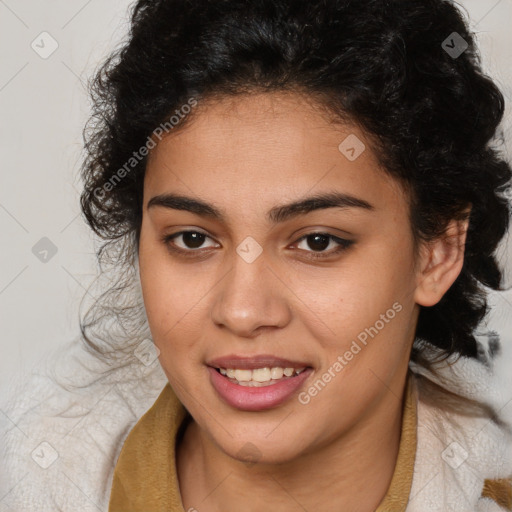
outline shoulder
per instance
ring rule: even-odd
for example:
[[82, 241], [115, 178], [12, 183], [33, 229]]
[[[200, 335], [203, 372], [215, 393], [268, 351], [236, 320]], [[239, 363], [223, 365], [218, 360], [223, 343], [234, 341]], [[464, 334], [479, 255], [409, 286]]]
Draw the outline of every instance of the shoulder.
[[22, 510], [26, 512], [54, 512], [58, 510], [73, 510], [94, 511], [107, 509], [111, 480], [116, 459], [126, 436], [138, 419], [153, 402], [164, 385], [151, 390], [137, 382], [131, 383], [105, 379], [86, 373], [81, 365], [69, 359], [66, 363], [68, 373], [74, 372], [74, 387], [66, 386], [48, 374], [30, 376], [11, 390], [9, 402], [2, 405], [2, 420], [0, 424], [1, 449], [0, 454], [2, 471], [0, 495], [5, 496], [2, 502], [10, 510]]
[[[491, 415], [476, 417], [445, 410], [424, 399], [420, 393], [418, 409], [417, 437], [418, 441], [411, 494], [409, 512], [425, 510], [446, 510], [450, 512], [463, 512], [469, 510], [511, 510], [512, 438], [508, 428], [496, 423]], [[486, 502], [493, 501], [493, 508]]]
[[463, 357], [455, 361], [451, 359], [436, 367], [436, 375], [411, 363], [418, 385], [418, 441], [412, 488], [407, 511], [434, 510], [462, 511], [471, 510], [499, 511], [512, 510], [512, 414], [510, 393], [511, 385], [509, 372], [502, 370], [510, 366], [512, 359], [508, 353], [512, 347], [511, 328], [495, 321], [491, 329], [488, 323], [482, 326], [477, 335], [479, 354], [477, 359]]

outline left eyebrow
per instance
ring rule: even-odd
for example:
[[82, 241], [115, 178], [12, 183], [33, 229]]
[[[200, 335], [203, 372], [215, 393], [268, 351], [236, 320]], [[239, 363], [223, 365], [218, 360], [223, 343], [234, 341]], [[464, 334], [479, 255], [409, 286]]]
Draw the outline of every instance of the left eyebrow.
[[[369, 202], [351, 195], [338, 192], [328, 192], [314, 195], [298, 201], [274, 207], [267, 212], [267, 218], [269, 222], [274, 224], [281, 223], [301, 215], [305, 215], [316, 210], [331, 208], [358, 208], [374, 212], [375, 208]], [[171, 209], [184, 210], [189, 211], [198, 215], [224, 222], [227, 216], [220, 210], [214, 206], [199, 199], [170, 193], [155, 196], [148, 201], [147, 209], [158, 206]]]

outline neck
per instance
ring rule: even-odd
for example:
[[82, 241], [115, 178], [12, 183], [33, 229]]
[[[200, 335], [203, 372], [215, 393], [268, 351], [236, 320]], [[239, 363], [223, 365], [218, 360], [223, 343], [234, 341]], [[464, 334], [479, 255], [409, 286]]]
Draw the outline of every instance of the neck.
[[382, 501], [390, 485], [397, 459], [402, 419], [402, 405], [404, 397], [387, 392], [350, 430], [322, 445], [283, 464], [248, 464], [232, 458], [220, 449], [201, 429], [193, 420], [188, 426], [181, 443], [177, 448], [177, 464], [181, 495], [185, 510], [196, 508], [202, 512], [236, 512], [243, 505], [244, 510], [261, 510], [269, 504], [283, 512], [296, 512], [301, 507], [306, 510], [341, 510], [374, 511]]

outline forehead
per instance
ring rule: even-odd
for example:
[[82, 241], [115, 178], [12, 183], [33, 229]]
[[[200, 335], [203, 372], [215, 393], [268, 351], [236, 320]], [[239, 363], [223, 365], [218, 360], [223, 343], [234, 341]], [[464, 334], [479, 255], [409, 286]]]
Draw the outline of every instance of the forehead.
[[401, 186], [380, 167], [378, 160], [371, 148], [368, 136], [355, 124], [334, 123], [326, 114], [325, 110], [302, 94], [273, 92], [221, 98], [200, 103], [195, 109], [190, 123], [163, 138], [149, 154], [144, 187], [145, 204], [152, 195], [168, 192], [180, 192], [227, 205], [225, 209], [239, 212], [243, 205], [260, 204], [267, 209], [284, 200], [334, 190], [361, 198], [380, 208], [405, 200]]

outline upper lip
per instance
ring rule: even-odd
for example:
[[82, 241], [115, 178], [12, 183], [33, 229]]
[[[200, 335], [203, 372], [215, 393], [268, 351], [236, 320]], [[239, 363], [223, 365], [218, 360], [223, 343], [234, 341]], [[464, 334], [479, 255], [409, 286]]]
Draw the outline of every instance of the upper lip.
[[207, 362], [207, 365], [215, 368], [232, 369], [254, 369], [268, 367], [294, 368], [295, 369], [309, 367], [310, 365], [308, 362], [294, 361], [270, 355], [263, 354], [247, 357], [234, 355], [230, 355], [213, 359]]

